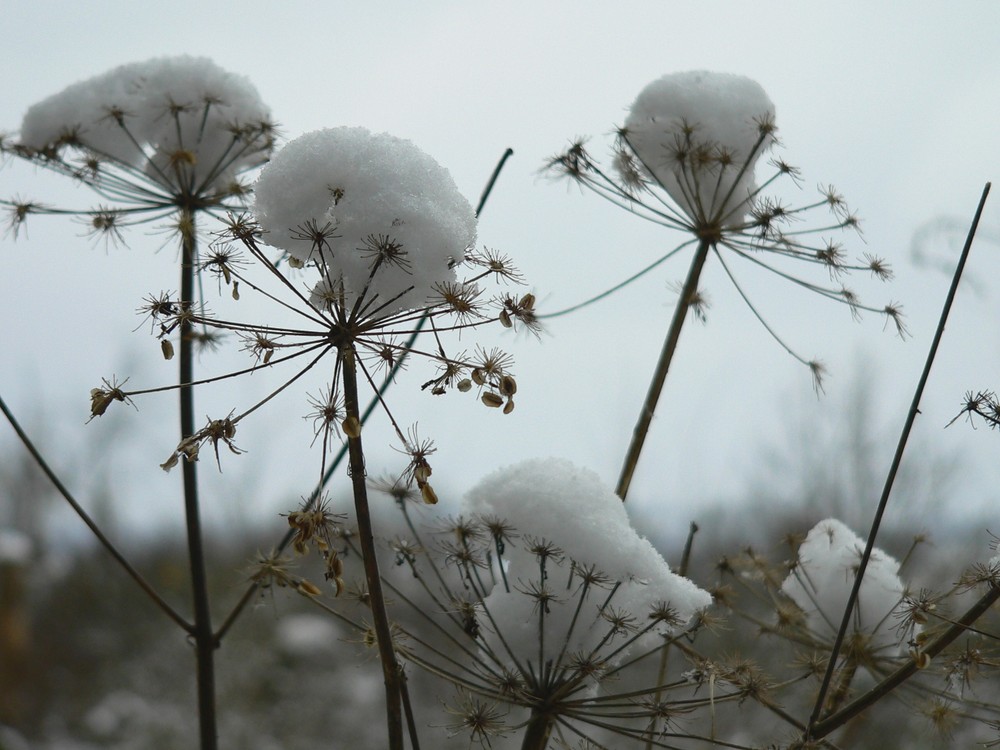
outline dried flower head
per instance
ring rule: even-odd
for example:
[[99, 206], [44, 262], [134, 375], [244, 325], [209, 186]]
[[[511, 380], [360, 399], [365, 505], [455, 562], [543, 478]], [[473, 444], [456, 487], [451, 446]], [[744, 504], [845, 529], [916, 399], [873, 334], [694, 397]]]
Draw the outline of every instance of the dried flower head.
[[78, 83], [30, 107], [23, 120], [19, 140], [3, 139], [0, 152], [70, 177], [92, 189], [103, 202], [96, 208], [78, 211], [50, 208], [17, 199], [0, 201], [9, 211], [12, 229], [17, 233], [30, 213], [74, 214], [88, 225], [88, 233], [107, 242], [121, 242], [123, 226], [172, 217], [179, 211], [223, 213], [241, 206], [247, 192], [240, 176], [266, 161], [274, 146], [275, 126], [267, 109], [249, 80], [223, 70], [208, 59], [182, 56], [161, 58], [125, 65]]
[[[866, 271], [882, 281], [892, 277], [887, 262], [867, 252], [853, 263], [834, 234], [858, 230], [859, 221], [833, 187], [821, 187], [817, 199], [800, 206], [788, 206], [764, 192], [782, 179], [800, 182], [799, 170], [778, 157], [770, 160], [770, 175], [760, 176], [758, 163], [777, 143], [774, 105], [758, 83], [741, 76], [703, 71], [669, 74], [649, 84], [636, 98], [622, 127], [617, 130], [612, 170], [606, 170], [589, 152], [583, 140], [574, 141], [567, 150], [548, 160], [547, 171], [568, 178], [651, 222], [682, 231], [693, 237], [660, 259], [665, 260], [690, 245], [698, 247], [678, 305], [705, 313], [704, 296], [696, 284], [708, 255], [715, 257], [755, 316], [765, 322], [737, 279], [730, 260], [764, 268], [807, 290], [847, 305], [854, 316], [866, 311], [884, 315], [902, 337], [906, 333], [897, 304], [875, 307], [864, 304], [853, 290], [838, 284], [823, 284], [800, 274], [796, 267], [819, 267], [835, 279], [851, 271]], [[658, 260], [601, 295], [562, 311], [540, 316], [560, 315], [590, 304], [629, 284], [659, 264]], [[819, 373], [810, 360], [795, 353], [778, 336], [774, 328], [764, 322], [766, 331], [818, 378]], [[803, 223], [822, 209], [831, 217], [809, 225]]]

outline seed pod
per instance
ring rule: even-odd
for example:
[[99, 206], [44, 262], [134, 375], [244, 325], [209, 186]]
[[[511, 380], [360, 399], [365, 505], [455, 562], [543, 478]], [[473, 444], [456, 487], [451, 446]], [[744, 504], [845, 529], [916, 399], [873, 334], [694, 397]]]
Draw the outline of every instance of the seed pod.
[[500, 380], [499, 389], [501, 394], [509, 397], [514, 395], [517, 391], [517, 385], [515, 379], [509, 375], [503, 375]]
[[479, 386], [483, 386], [486, 382], [484, 372], [479, 368], [474, 368], [471, 372], [471, 378], [474, 383]]
[[336, 579], [342, 576], [344, 567], [341, 558], [335, 554], [327, 556], [327, 577]]
[[200, 443], [192, 441], [190, 442], [183, 443], [178, 446], [179, 453], [182, 453], [188, 462], [194, 462], [198, 461], [200, 450]]
[[304, 268], [305, 263], [301, 260], [292, 256], [288, 256], [287, 259], [288, 264], [291, 268], [298, 269]]
[[273, 348], [267, 350], [264, 356], [263, 360], [263, 364], [266, 365], [270, 362], [274, 352]]
[[313, 597], [317, 597], [321, 595], [321, 590], [316, 586], [310, 582], [302, 578], [298, 583], [296, 587], [297, 591], [302, 594]]
[[472, 388], [472, 383], [470, 379], [466, 378], [458, 382], [456, 388], [461, 392], [467, 392]]
[[351, 415], [344, 419], [341, 426], [344, 433], [350, 438], [358, 438], [361, 434], [361, 425], [357, 417]]
[[345, 587], [344, 581], [340, 577], [334, 579], [335, 591], [335, 596], [339, 597], [343, 591]]
[[531, 293], [527, 293], [520, 299], [519, 306], [522, 310], [529, 311], [533, 310], [535, 302], [535, 296]]
[[227, 285], [231, 283], [231, 274], [229, 269], [225, 262], [221, 262], [220, 265], [224, 280]]
[[174, 355], [174, 348], [171, 341], [168, 339], [161, 339], [161, 349], [163, 356], [165, 360], [171, 360]]
[[931, 664], [931, 657], [924, 651], [911, 650], [910, 655], [918, 669], [925, 669]]
[[413, 473], [414, 479], [420, 484], [424, 483], [428, 480], [432, 473], [432, 469], [429, 464], [423, 463], [416, 466]]
[[101, 388], [93, 388], [90, 393], [91, 403], [91, 412], [92, 418], [98, 416], [102, 416], [106, 411], [109, 406], [114, 399], [113, 394]]
[[239, 289], [239, 281], [234, 281], [233, 283], [232, 298], [238, 302], [240, 298]]
[[425, 482], [421, 487], [421, 495], [424, 503], [426, 504], [433, 505], [438, 503], [438, 497], [430, 484]]
[[504, 404], [504, 399], [498, 394], [488, 391], [483, 393], [481, 400], [487, 406], [493, 408], [498, 408]]
[[504, 406], [503, 410], [503, 414], [510, 414], [514, 409], [514, 403], [512, 399], [508, 399]]
[[502, 310], [499, 315], [499, 320], [502, 325], [506, 328], [512, 328], [513, 325], [510, 316], [506, 310]]

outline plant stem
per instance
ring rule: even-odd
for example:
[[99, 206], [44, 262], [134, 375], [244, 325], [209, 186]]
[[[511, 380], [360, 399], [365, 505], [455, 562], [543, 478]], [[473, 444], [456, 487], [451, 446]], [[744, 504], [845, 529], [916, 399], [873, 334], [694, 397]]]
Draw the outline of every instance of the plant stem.
[[533, 711], [529, 719], [522, 742], [521, 750], [545, 750], [551, 733], [553, 724], [551, 717], [538, 711]]
[[[695, 522], [691, 522], [680, 565], [677, 572], [682, 577], [687, 578], [694, 537], [700, 528]], [[658, 686], [665, 686], [669, 657], [669, 650], [670, 642], [666, 639], [662, 647], [656, 680]], [[646, 743], [646, 750], [652, 750], [654, 737], [654, 733], [651, 728], [649, 737]], [[660, 704], [662, 697], [663, 691], [662, 687], [657, 689], [654, 698], [654, 704]]]
[[[186, 526], [194, 612], [194, 634], [197, 668], [197, 696], [201, 750], [216, 750], [218, 743], [216, 721], [214, 659], [214, 651], [218, 643], [213, 634], [208, 598], [206, 569], [200, 520], [196, 462], [184, 460], [182, 464]], [[180, 329], [179, 362], [179, 386], [181, 439], [195, 434], [193, 389], [190, 384], [193, 380], [193, 332], [191, 322], [182, 316]], [[194, 304], [195, 269], [197, 262], [197, 250], [194, 213], [189, 208], [182, 208], [179, 224], [182, 244], [181, 273], [181, 302], [191, 308]]]
[[[402, 353], [386, 376], [376, 395], [372, 397], [360, 420], [363, 426], [370, 415], [378, 405], [381, 398], [395, 382], [395, 376], [406, 364], [408, 351], [413, 347], [418, 335], [429, 319], [425, 313], [418, 321], [409, 338], [402, 348]], [[327, 468], [321, 480], [311, 493], [305, 505], [307, 510], [312, 508], [347, 454], [348, 446], [343, 444], [332, 462]], [[220, 641], [236, 621], [257, 590], [257, 583], [251, 583], [215, 634], [216, 641]], [[476, 210], [476, 216], [479, 217], [507, 160], [513, 155], [513, 149], [507, 148], [496, 165], [480, 197]], [[278, 546], [276, 551], [280, 553], [290, 544], [295, 534], [294, 530], [289, 530], [285, 534]]]
[[386, 695], [386, 711], [390, 750], [403, 750], [403, 740], [400, 669], [395, 654], [381, 584], [367, 494], [365, 461], [360, 431], [361, 424], [358, 393], [356, 355], [352, 346], [348, 343], [341, 348], [345, 409], [348, 421], [353, 419], [357, 429], [356, 434], [348, 436], [349, 472], [352, 482], [359, 537], [368, 591], [368, 595], [382, 668]]
[[36, 463], [55, 488], [95, 536], [99, 542], [134, 581], [173, 622], [189, 633], [193, 633], [193, 625], [189, 623], [168, 603], [159, 594], [131, 564], [113, 544], [65, 486], [45, 460], [18, 422], [1, 397], [0, 409]]
[[[812, 740], [822, 739], [841, 726], [884, 697], [890, 692], [915, 674], [920, 669], [915, 661], [912, 659], [855, 700], [824, 719], [813, 724], [808, 731], [808, 737]], [[987, 612], [1000, 598], [1000, 587], [990, 586], [985, 594], [957, 620], [948, 628], [923, 648], [922, 652], [931, 658], [935, 657], [960, 636], [968, 632], [968, 628]]]
[[711, 246], [710, 240], [704, 238], [700, 240], [679, 298], [674, 313], [653, 378], [637, 422], [629, 448], [624, 461], [616, 492], [623, 502], [625, 501], [652, 419], [661, 392], [691, 303], [696, 297], [699, 279]]
[[851, 621], [852, 611], [857, 602], [861, 585], [901, 461], [909, 435], [919, 410], [920, 403], [945, 327], [991, 186], [988, 182], [983, 190], [946, 298], [935, 334], [926, 359], [924, 368], [914, 394], [881, 495], [863, 553], [856, 571], [853, 584], [820, 688], [808, 724], [806, 736], [810, 738], [822, 711], [844, 639]]

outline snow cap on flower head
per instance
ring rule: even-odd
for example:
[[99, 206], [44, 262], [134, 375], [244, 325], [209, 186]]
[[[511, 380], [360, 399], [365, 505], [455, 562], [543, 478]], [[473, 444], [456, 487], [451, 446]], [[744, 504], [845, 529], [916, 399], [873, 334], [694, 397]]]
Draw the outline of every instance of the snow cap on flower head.
[[174, 179], [180, 170], [192, 188], [205, 189], [209, 184], [225, 187], [235, 174], [259, 164], [270, 147], [271, 129], [270, 113], [249, 79], [226, 71], [208, 59], [180, 55], [127, 64], [75, 84], [29, 108], [23, 120], [20, 135], [22, 145], [39, 151], [69, 145], [79, 145], [103, 158], [144, 170], [156, 183]]
[[665, 75], [645, 87], [632, 105], [624, 126], [627, 141], [639, 159], [647, 177], [660, 184], [691, 219], [730, 226], [742, 223], [749, 209], [748, 198], [755, 190], [754, 165], [757, 159], [773, 142], [774, 106], [761, 86], [751, 79], [738, 75], [705, 71], [691, 71]]
[[[340, 127], [310, 132], [288, 143], [264, 169], [255, 188], [255, 213], [267, 243], [284, 250], [297, 260], [318, 262], [325, 276], [322, 284], [337, 286], [342, 282], [348, 296], [364, 293], [367, 299], [375, 299], [375, 307], [389, 305], [385, 312], [422, 306], [432, 296], [437, 285], [456, 279], [452, 266], [461, 259], [476, 240], [476, 217], [468, 201], [460, 194], [449, 172], [411, 142], [385, 133], [375, 134], [362, 127]], [[390, 258], [373, 271], [373, 261], [379, 257]]]
[[[866, 543], [841, 522], [835, 519], [827, 519], [815, 525], [799, 548], [797, 564], [782, 585], [782, 590], [805, 612], [809, 629], [818, 636], [832, 639], [840, 623]], [[891, 617], [905, 595], [905, 587], [898, 575], [900, 563], [876, 547], [872, 552], [862, 583], [854, 612], [854, 630], [871, 637], [870, 645], [873, 650], [897, 647], [898, 641], [893, 629], [898, 622]]]
[[[682, 623], [690, 619], [695, 613], [711, 604], [711, 596], [692, 582], [672, 572], [660, 553], [633, 528], [620, 498], [607, 488], [596, 474], [562, 459], [531, 459], [489, 475], [468, 493], [464, 505], [468, 512], [502, 519], [523, 537], [546, 541], [561, 550], [565, 558], [573, 561], [582, 569], [592, 568], [613, 583], [619, 583], [610, 604], [642, 621], [657, 605], [668, 604]], [[519, 656], [530, 659], [538, 656], [538, 621], [535, 600], [518, 590], [508, 592], [498, 585], [484, 601], [505, 640]], [[545, 617], [546, 642], [557, 643], [571, 630], [569, 650], [591, 650], [605, 633], [606, 623], [588, 626], [594, 615], [606, 596], [598, 596], [587, 602], [586, 615], [580, 614], [576, 627], [571, 627], [575, 603], [551, 608]], [[505, 555], [509, 561], [506, 579], [517, 582], [538, 578], [538, 561], [527, 544], [508, 545]]]

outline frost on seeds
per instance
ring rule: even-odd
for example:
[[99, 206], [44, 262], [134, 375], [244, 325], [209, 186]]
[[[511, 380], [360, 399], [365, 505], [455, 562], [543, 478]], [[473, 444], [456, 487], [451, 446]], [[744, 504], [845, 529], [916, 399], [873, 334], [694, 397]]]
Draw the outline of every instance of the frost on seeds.
[[385, 133], [375, 134], [363, 128], [340, 127], [312, 132], [293, 140], [278, 152], [262, 173], [255, 189], [255, 212], [267, 242], [300, 261], [318, 263], [325, 276], [317, 295], [331, 294], [343, 284], [344, 292], [351, 297], [364, 293], [367, 299], [376, 299], [375, 305], [387, 305], [386, 312], [423, 306], [433, 294], [436, 285], [456, 280], [451, 264], [461, 260], [476, 238], [476, 217], [469, 203], [459, 192], [448, 171], [411, 142]]
[[248, 148], [236, 146], [250, 132], [263, 133], [267, 138], [272, 127], [269, 111], [248, 79], [225, 71], [208, 59], [180, 55], [127, 64], [73, 85], [31, 107], [23, 119], [20, 137], [26, 147], [40, 151], [65, 145], [81, 145], [106, 160], [141, 169], [156, 182], [183, 179], [189, 189], [204, 188], [205, 183], [226, 187], [238, 173], [259, 164], [268, 148]]
[[[482, 480], [465, 498], [466, 512], [503, 519], [523, 538], [546, 542], [558, 549], [565, 564], [558, 568], [553, 564], [547, 567], [546, 580], [539, 580], [539, 561], [529, 542], [508, 546], [506, 578], [515, 584], [510, 592], [496, 586], [484, 602], [504, 637], [519, 658], [531, 659], [538, 656], [539, 633], [538, 598], [524, 594], [525, 586], [549, 585], [557, 597], [546, 610], [544, 641], [557, 651], [569, 632], [569, 651], [591, 651], [607, 633], [608, 621], [598, 611], [606, 602], [613, 611], [627, 612], [640, 628], [649, 623], [650, 612], [664, 603], [676, 612], [677, 622], [685, 623], [698, 611], [710, 605], [712, 597], [689, 580], [673, 573], [658, 551], [632, 527], [621, 500], [590, 471], [558, 459], [533, 459], [498, 471]], [[579, 579], [567, 591], [565, 582], [572, 563], [579, 569], [592, 570], [607, 580], [603, 588], [587, 597], [586, 605], [573, 625]], [[609, 603], [607, 595], [615, 589]]]
[[645, 176], [660, 184], [690, 218], [698, 222], [705, 220], [726, 226], [741, 224], [749, 210], [748, 197], [755, 191], [754, 166], [757, 159], [773, 142], [774, 106], [760, 85], [744, 76], [704, 71], [667, 74], [646, 86], [632, 105], [623, 130], [628, 143], [639, 159]]
[[[840, 521], [828, 519], [816, 524], [799, 548], [797, 563], [782, 585], [782, 590], [805, 612], [809, 629], [819, 638], [833, 640], [840, 625], [844, 611], [866, 543]], [[899, 562], [876, 548], [872, 552], [859, 593], [852, 620], [854, 631], [870, 637], [869, 648], [873, 651], [888, 649], [887, 655], [896, 655], [899, 644], [894, 630], [899, 620], [893, 617], [904, 596], [905, 588], [898, 576]]]

